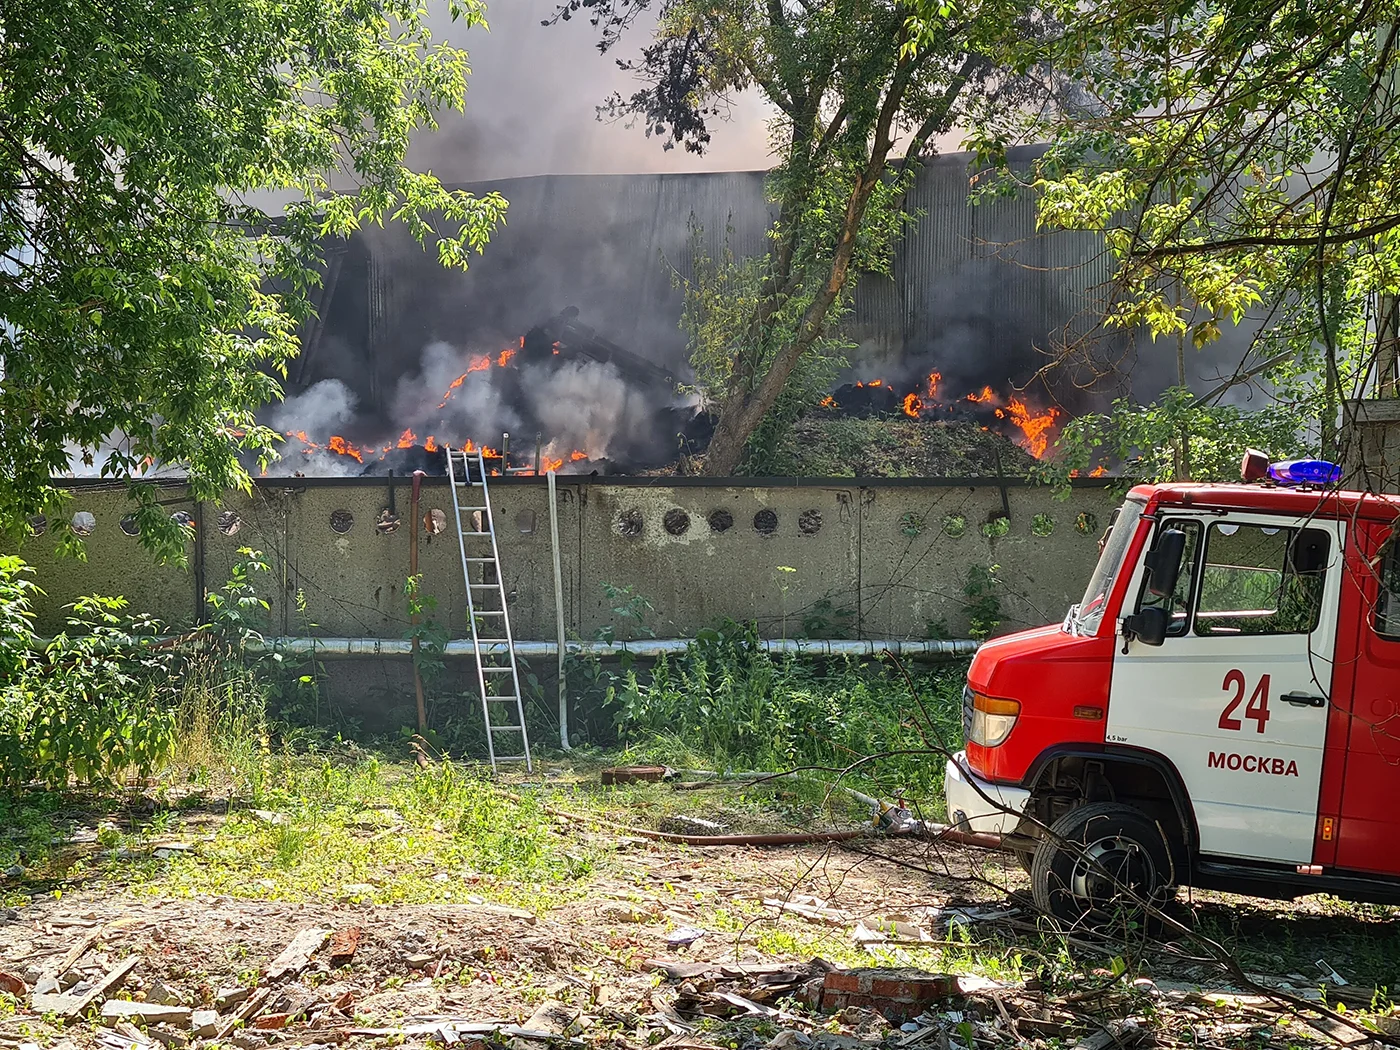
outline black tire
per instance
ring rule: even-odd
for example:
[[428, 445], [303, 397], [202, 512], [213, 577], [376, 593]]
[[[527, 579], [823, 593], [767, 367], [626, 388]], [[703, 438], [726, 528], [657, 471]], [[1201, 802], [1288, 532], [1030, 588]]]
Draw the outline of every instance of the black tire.
[[1031, 872], [1032, 895], [1037, 907], [1070, 927], [1100, 927], [1127, 926], [1141, 921], [1144, 901], [1159, 908], [1171, 895], [1173, 870], [1170, 849], [1162, 829], [1143, 812], [1119, 803], [1091, 803], [1071, 810], [1054, 823], [1035, 849]]

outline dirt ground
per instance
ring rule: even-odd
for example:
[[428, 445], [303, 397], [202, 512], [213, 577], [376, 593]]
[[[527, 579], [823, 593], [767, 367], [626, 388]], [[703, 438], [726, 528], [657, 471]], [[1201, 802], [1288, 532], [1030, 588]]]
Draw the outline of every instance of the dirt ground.
[[[672, 846], [593, 829], [576, 829], [580, 840], [607, 836], [617, 850], [613, 862], [547, 906], [529, 909], [482, 899], [450, 904], [364, 904], [342, 889], [338, 898], [299, 903], [224, 895], [172, 896], [157, 882], [127, 886], [104, 883], [36, 896], [20, 907], [0, 910], [0, 979], [23, 982], [0, 997], [0, 1046], [141, 1048], [157, 1046], [394, 1045], [427, 1041], [679, 1048], [916, 1047], [1062, 1046], [1093, 1050], [1140, 1045], [1259, 1048], [1389, 1039], [1388, 971], [1400, 969], [1400, 948], [1388, 910], [1353, 909], [1326, 902], [1280, 905], [1229, 898], [1183, 899], [1175, 906], [1185, 919], [1210, 936], [1232, 937], [1232, 952], [1279, 997], [1231, 981], [1195, 944], [1182, 941], [1132, 945], [1048, 934], [1020, 893], [1025, 879], [1010, 857], [896, 841], [761, 848]], [[858, 972], [868, 966], [905, 982], [871, 1003], [832, 998], [827, 970]], [[1322, 994], [1352, 1005], [1352, 1015], [1306, 1015]], [[1319, 959], [1355, 980], [1320, 992]], [[274, 961], [298, 940], [310, 948], [278, 974]], [[96, 986], [99, 992], [67, 1019], [53, 1005], [80, 999]], [[122, 1010], [153, 1010], [159, 1000], [165, 1012], [121, 1020]], [[125, 969], [104, 993], [102, 979]]]

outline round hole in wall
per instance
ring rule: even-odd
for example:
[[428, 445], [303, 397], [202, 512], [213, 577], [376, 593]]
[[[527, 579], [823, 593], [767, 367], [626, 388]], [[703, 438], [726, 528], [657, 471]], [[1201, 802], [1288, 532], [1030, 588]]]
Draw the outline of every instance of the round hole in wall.
[[718, 533], [723, 533], [732, 527], [734, 523], [732, 514], [728, 510], [720, 509], [712, 512], [708, 517], [708, 522], [712, 531]]
[[798, 526], [801, 533], [808, 535], [813, 535], [820, 531], [822, 524], [822, 516], [819, 510], [809, 508], [801, 513], [798, 520]]
[[346, 534], [353, 528], [354, 518], [351, 512], [340, 507], [331, 513], [329, 521], [331, 529], [338, 534]]
[[423, 521], [424, 531], [430, 536], [440, 535], [447, 530], [447, 517], [444, 511], [438, 508], [432, 508], [425, 513]]
[[390, 535], [397, 531], [401, 523], [401, 516], [384, 507], [379, 515], [375, 525], [375, 531], [381, 535]]
[[181, 510], [175, 512], [170, 515], [170, 519], [173, 523], [181, 528], [192, 530], [195, 526], [195, 520], [193, 515], [189, 512]]
[[618, 531], [625, 536], [637, 536], [641, 534], [643, 529], [643, 518], [641, 512], [635, 509], [628, 509], [620, 513], [617, 524]]
[[90, 536], [94, 532], [96, 525], [95, 515], [86, 511], [78, 511], [71, 517], [70, 528], [75, 535], [82, 537]]
[[663, 518], [663, 525], [668, 534], [675, 536], [680, 536], [687, 532], [690, 526], [690, 518], [687, 512], [679, 508], [672, 508], [666, 512]]
[[47, 530], [47, 520], [44, 514], [39, 514], [28, 517], [26, 524], [28, 531], [31, 536], [42, 536]]
[[241, 529], [243, 521], [235, 511], [225, 510], [220, 513], [216, 521], [216, 526], [221, 534], [227, 537], [232, 537]]
[[128, 514], [121, 519], [119, 523], [119, 527], [122, 533], [129, 537], [136, 537], [140, 535], [140, 527], [137, 518], [135, 514]]
[[775, 511], [765, 508], [754, 515], [753, 524], [754, 530], [763, 535], [773, 535], [778, 529], [778, 517]]
[[531, 509], [522, 509], [516, 516], [516, 526], [520, 534], [530, 535], [535, 532], [537, 524], [537, 519], [536, 512]]

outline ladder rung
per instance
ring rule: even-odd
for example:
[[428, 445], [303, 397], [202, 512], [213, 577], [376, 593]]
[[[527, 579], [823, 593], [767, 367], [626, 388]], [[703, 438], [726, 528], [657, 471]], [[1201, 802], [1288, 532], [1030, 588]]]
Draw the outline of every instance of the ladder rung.
[[505, 614], [505, 610], [497, 610], [473, 609], [473, 615], [478, 616], [484, 616], [488, 615], [495, 616], [501, 616]]
[[486, 673], [508, 673], [514, 669], [510, 666], [501, 667], [493, 666], [484, 666], [480, 669]]
[[493, 726], [489, 727], [491, 732], [511, 731], [514, 732], [524, 732], [525, 727], [517, 725], [504, 725], [502, 726]]
[[500, 583], [474, 583], [468, 585], [474, 589], [483, 589], [500, 590]]
[[497, 644], [502, 645], [509, 645], [509, 639], [483, 638], [478, 637], [476, 640], [478, 646], [483, 645], [493, 645]]
[[518, 694], [501, 695], [487, 694], [483, 699], [488, 702], [500, 702], [504, 701], [515, 702], [519, 700]]
[[492, 532], [480, 531], [465, 531], [460, 533], [461, 536], [466, 537], [488, 537], [492, 535]]
[[495, 563], [497, 559], [493, 557], [469, 557], [464, 560], [471, 563]]
[[489, 507], [482, 505], [462, 505], [457, 509], [461, 512], [465, 512], [480, 511], [485, 512], [489, 511]]
[[495, 756], [495, 762], [518, 761], [528, 761], [529, 756], [522, 754], [520, 755], [510, 755], [506, 756], [500, 755]]

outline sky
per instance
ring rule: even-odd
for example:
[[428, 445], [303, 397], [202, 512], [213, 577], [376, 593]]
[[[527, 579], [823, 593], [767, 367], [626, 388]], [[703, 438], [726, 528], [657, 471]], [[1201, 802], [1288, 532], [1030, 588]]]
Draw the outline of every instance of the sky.
[[617, 68], [617, 59], [634, 57], [647, 39], [651, 25], [639, 23], [615, 51], [603, 56], [596, 50], [597, 31], [581, 16], [549, 27], [540, 23], [554, 13], [554, 0], [493, 0], [488, 6], [489, 31], [452, 24], [441, 4], [433, 21], [441, 37], [468, 51], [471, 65], [465, 113], [442, 113], [440, 131], [419, 133], [412, 146], [409, 164], [429, 168], [445, 182], [454, 183], [544, 174], [605, 174], [753, 170], [770, 167], [767, 105], [753, 94], [734, 99], [730, 120], [715, 126], [710, 150], [699, 157], [678, 147], [669, 151], [639, 128], [597, 120], [596, 109], [614, 90], [629, 95], [637, 86], [631, 74]]

